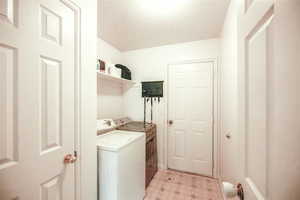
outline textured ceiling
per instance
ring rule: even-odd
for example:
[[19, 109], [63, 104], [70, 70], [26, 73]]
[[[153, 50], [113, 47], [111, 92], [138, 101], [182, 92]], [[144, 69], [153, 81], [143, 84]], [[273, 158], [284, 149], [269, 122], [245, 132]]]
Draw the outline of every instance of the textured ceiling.
[[122, 51], [153, 47], [158, 46], [206, 39], [219, 37], [223, 25], [224, 19], [230, 0], [98, 0], [98, 36]]

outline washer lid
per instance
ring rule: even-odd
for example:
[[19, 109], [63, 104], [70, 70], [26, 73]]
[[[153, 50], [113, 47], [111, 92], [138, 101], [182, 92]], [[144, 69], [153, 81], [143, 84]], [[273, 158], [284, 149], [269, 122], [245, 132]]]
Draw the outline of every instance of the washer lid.
[[145, 133], [139, 132], [121, 131], [115, 130], [117, 131], [112, 131], [104, 135], [98, 136], [98, 140], [97, 143], [98, 149], [102, 150], [111, 151], [118, 151], [125, 147], [131, 143], [139, 139], [140, 138], [145, 137]]

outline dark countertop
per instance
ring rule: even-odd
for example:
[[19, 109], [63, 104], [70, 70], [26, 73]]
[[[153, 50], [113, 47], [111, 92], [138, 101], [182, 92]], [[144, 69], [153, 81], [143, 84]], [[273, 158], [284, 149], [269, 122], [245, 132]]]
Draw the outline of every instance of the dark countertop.
[[155, 127], [155, 124], [147, 123], [146, 124], [146, 129], [144, 126], [144, 122], [138, 121], [133, 121], [128, 123], [127, 123], [118, 127], [117, 126], [117, 130], [133, 131], [140, 132], [147, 132], [154, 127]]
[[146, 124], [146, 129], [144, 126], [144, 122], [140, 121], [130, 121], [123, 125], [120, 125], [115, 128], [103, 130], [99, 130], [97, 131], [97, 135], [101, 135], [114, 130], [132, 131], [137, 132], [145, 132], [148, 137], [149, 132], [156, 126], [155, 124], [147, 123]]

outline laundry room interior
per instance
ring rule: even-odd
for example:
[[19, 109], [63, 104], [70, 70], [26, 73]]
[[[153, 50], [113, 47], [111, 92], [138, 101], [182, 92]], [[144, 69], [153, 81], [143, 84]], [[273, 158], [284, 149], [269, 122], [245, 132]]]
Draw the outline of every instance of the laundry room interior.
[[300, 195], [300, 102], [300, 53], [300, 0], [0, 0], [0, 200], [300, 200]]
[[[180, 0], [170, 1], [127, 1], [121, 2], [102, 0], [98, 2], [97, 77], [98, 113], [98, 138], [105, 137], [110, 133], [145, 132], [145, 174], [140, 173], [145, 179], [145, 200], [188, 199], [244, 199], [244, 189], [239, 177], [241, 171], [237, 170], [243, 159], [252, 159], [245, 163], [255, 178], [249, 180], [251, 195], [264, 198], [267, 194], [266, 184], [268, 171], [259, 169], [267, 169], [266, 160], [267, 131], [264, 124], [266, 119], [266, 89], [264, 73], [267, 65], [262, 60], [270, 59], [264, 49], [269, 47], [265, 42], [271, 40], [259, 35], [274, 33], [274, 8], [267, 3], [259, 3], [248, 1], [244, 4], [239, 1], [184, 1]], [[257, 149], [252, 151], [245, 149], [248, 154], [242, 158], [239, 153], [241, 139], [239, 135], [240, 97], [240, 80], [239, 57], [239, 33], [240, 13], [244, 5], [248, 9], [261, 8], [257, 13], [256, 22], [249, 22], [252, 31], [247, 30], [250, 43], [248, 59], [255, 59], [248, 63], [254, 71], [248, 71], [249, 96], [243, 97], [248, 98], [248, 116], [251, 121], [251, 130], [255, 130], [259, 127], [262, 135], [247, 138], [250, 146]], [[100, 199], [113, 199], [100, 192], [106, 185], [105, 170], [110, 167], [99, 164], [99, 177]], [[131, 167], [135, 172], [131, 177], [139, 177], [137, 168]], [[101, 156], [105, 148], [100, 145], [98, 149]], [[251, 157], [260, 151], [261, 157]], [[255, 117], [259, 117], [259, 122], [255, 122]], [[215, 13], [211, 18], [209, 13]], [[259, 12], [263, 17], [259, 19]], [[102, 163], [109, 163], [103, 159]], [[261, 163], [256, 166], [254, 162]], [[253, 100], [256, 95], [260, 96]]]
[[[150, 11], [144, 14], [139, 12], [138, 6], [146, 6], [134, 1], [129, 4], [109, 1], [101, 1], [98, 5], [98, 19], [101, 19], [98, 28], [97, 92], [98, 96], [98, 135], [106, 134], [115, 129], [122, 130], [146, 132], [146, 163], [145, 167], [146, 187], [148, 187], [155, 174], [161, 169], [171, 169], [189, 173], [200, 174], [211, 177], [217, 177], [218, 171], [211, 166], [216, 164], [219, 150], [216, 145], [218, 135], [213, 136], [213, 128], [217, 128], [217, 124], [213, 127], [214, 115], [218, 116], [219, 92], [219, 79], [213, 76], [218, 76], [218, 66], [221, 50], [221, 41], [218, 36], [221, 29], [228, 2], [219, 3], [217, 7], [223, 14], [214, 19], [217, 23], [210, 30], [210, 36], [203, 32], [203, 40], [190, 41], [186, 40], [187, 35], [183, 30], [177, 38], [169, 38], [169, 34], [179, 16], [173, 16], [174, 13], [159, 13], [171, 24], [167, 27], [163, 28], [166, 22], [160, 22], [159, 18], [152, 16]], [[140, 33], [133, 43], [131, 37], [121, 39], [117, 33], [111, 34], [117, 25], [121, 35], [136, 34], [142, 28], [146, 28], [149, 24], [149, 32]], [[212, 197], [220, 199], [220, 193], [216, 184]], [[122, 15], [130, 26], [121, 25], [118, 21]], [[153, 37], [152, 41], [142, 39], [161, 33], [160, 37]], [[190, 125], [193, 130], [191, 136], [185, 135]], [[193, 161], [193, 156], [199, 152], [198, 161]], [[205, 113], [193, 112], [197, 107]], [[184, 156], [181, 160], [177, 161], [177, 157]], [[131, 16], [128, 12], [135, 8]], [[139, 22], [141, 27], [133, 25]], [[208, 19], [200, 22], [205, 24]], [[176, 86], [177, 82], [183, 86]], [[177, 124], [181, 124], [180, 127], [176, 128]], [[191, 85], [195, 89], [190, 89]], [[198, 91], [200, 95], [195, 95]], [[158, 23], [154, 25], [150, 23]]]

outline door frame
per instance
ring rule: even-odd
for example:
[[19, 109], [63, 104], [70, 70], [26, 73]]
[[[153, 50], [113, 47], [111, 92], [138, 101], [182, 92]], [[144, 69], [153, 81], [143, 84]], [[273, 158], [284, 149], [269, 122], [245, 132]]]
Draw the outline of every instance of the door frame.
[[163, 168], [168, 170], [168, 140], [169, 128], [168, 124], [169, 96], [169, 70], [172, 65], [188, 64], [201, 63], [213, 63], [213, 140], [212, 161], [213, 159], [212, 177], [219, 179], [220, 175], [220, 160], [221, 156], [220, 151], [220, 127], [221, 129], [220, 122], [220, 96], [221, 92], [220, 81], [220, 73], [218, 63], [218, 58], [206, 58], [204, 59], [196, 59], [179, 61], [175, 62], [171, 62], [167, 64], [166, 73], [166, 78], [165, 76], [166, 83], [164, 86], [165, 92], [166, 90], [165, 96], [166, 100], [165, 107], [165, 120], [164, 142], [164, 164]]
[[76, 75], [75, 92], [76, 97], [75, 118], [77, 134], [75, 131], [74, 151], [75, 149], [78, 154], [78, 160], [75, 166], [75, 200], [90, 199], [97, 199], [97, 176], [95, 176], [97, 170], [96, 147], [96, 118], [97, 105], [96, 101], [97, 97], [96, 87], [97, 83], [96, 67], [93, 67], [97, 56], [97, 36], [97, 0], [91, 0], [87, 1], [79, 0], [59, 0], [72, 10], [73, 10], [75, 19], [75, 37], [76, 41], [75, 48], [75, 57], [77, 65], [75, 71]]
[[[74, 61], [75, 69], [75, 96], [75, 101], [74, 99], [75, 107], [74, 115], [75, 120], [74, 145], [74, 151], [76, 151], [78, 155], [81, 155], [81, 132], [80, 128], [81, 118], [80, 110], [81, 92], [80, 90], [81, 86], [81, 73], [80, 73], [82, 69], [81, 56], [81, 50], [82, 52], [80, 40], [81, 42], [81, 23], [80, 25], [81, 17], [81, 8], [72, 1], [74, 0], [60, 0], [61, 4], [62, 3], [73, 11], [75, 20], [74, 22], [75, 28], [74, 26], [75, 38], [75, 46], [74, 44], [75, 49], [74, 53], [75, 63]], [[80, 200], [81, 192], [81, 159], [78, 159], [78, 162], [74, 163], [75, 167], [74, 183], [75, 187], [75, 198], [76, 200]]]

